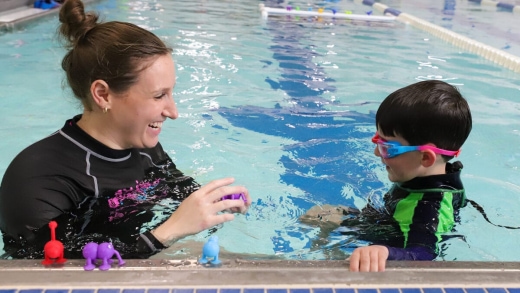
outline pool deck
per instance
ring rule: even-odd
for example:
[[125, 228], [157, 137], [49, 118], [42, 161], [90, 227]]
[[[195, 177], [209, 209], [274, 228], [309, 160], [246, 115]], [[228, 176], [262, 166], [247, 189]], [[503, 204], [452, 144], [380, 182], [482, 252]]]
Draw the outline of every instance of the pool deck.
[[[35, 8], [31, 6], [21, 6], [16, 8], [5, 11], [0, 11], [0, 32], [5, 31], [10, 31], [18, 27], [22, 27], [26, 24], [30, 22], [44, 17], [58, 14], [60, 8], [45, 9]], [[87, 4], [98, 0], [83, 0], [83, 3]]]
[[124, 266], [118, 267], [116, 260], [109, 271], [101, 271], [97, 268], [92, 271], [84, 271], [85, 260], [69, 260], [63, 265], [43, 266], [40, 260], [0, 260], [0, 289], [54, 289], [147, 288], [242, 288], [264, 288], [279, 289], [304, 288], [308, 289], [317, 288], [369, 288], [373, 289], [392, 288], [492, 288], [516, 289], [520, 287], [520, 264], [516, 262], [445, 262], [439, 261], [389, 262], [386, 272], [376, 273], [357, 273], [348, 271], [348, 262], [344, 261], [240, 260], [223, 260], [220, 267], [208, 267], [198, 264], [196, 260], [177, 260], [156, 259], [152, 260], [127, 260]]
[[38, 19], [44, 16], [51, 15], [57, 13], [60, 9], [44, 9], [34, 8], [30, 6], [17, 7], [19, 8], [6, 11], [0, 12], [0, 29], [4, 30], [8, 30], [13, 28], [20, 24], [22, 24], [33, 20]]

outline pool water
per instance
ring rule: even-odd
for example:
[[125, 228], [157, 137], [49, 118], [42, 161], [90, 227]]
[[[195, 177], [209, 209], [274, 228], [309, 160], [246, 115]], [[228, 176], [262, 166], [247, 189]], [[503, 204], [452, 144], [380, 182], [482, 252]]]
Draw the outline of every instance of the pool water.
[[[104, 19], [129, 21], [151, 30], [173, 46], [177, 72], [177, 85], [174, 92], [180, 115], [177, 120], [165, 123], [160, 140], [179, 168], [203, 184], [221, 177], [234, 176], [237, 184], [247, 186], [254, 200], [249, 212], [219, 227], [217, 233], [221, 247], [231, 252], [261, 257], [273, 256], [292, 259], [343, 259], [357, 245], [366, 245], [338, 237], [321, 234], [318, 228], [302, 224], [298, 218], [315, 205], [341, 205], [362, 208], [369, 197], [379, 199], [390, 185], [380, 160], [374, 156], [370, 138], [375, 131], [374, 116], [380, 102], [394, 90], [420, 80], [437, 79], [456, 85], [469, 102], [474, 120], [473, 130], [459, 158], [464, 164], [463, 179], [469, 198], [481, 204], [492, 223], [520, 227], [517, 211], [520, 207], [518, 179], [520, 156], [515, 144], [520, 141], [520, 105], [516, 98], [520, 93], [520, 75], [400, 22], [381, 23], [356, 21], [286, 17], [261, 18], [257, 3], [275, 6], [276, 1], [137, 1], [108, 0], [89, 4], [88, 8], [98, 10]], [[65, 51], [59, 46], [54, 33], [59, 22], [54, 16], [42, 19], [13, 32], [0, 35], [0, 136], [0, 175], [4, 173], [9, 163], [22, 148], [60, 128], [65, 120], [80, 112], [81, 108], [64, 85], [60, 63]], [[518, 22], [512, 15], [471, 5], [465, 2], [458, 3], [456, 13], [445, 14], [443, 3], [433, 4], [426, 0], [407, 5], [397, 1], [384, 2], [389, 6], [425, 19], [520, 56], [517, 35], [509, 34]], [[520, 259], [520, 231], [491, 225], [476, 208], [469, 206], [461, 210], [461, 222], [451, 238], [443, 244], [443, 253], [438, 259], [453, 260], [512, 261]], [[291, 1], [292, 6], [333, 8], [366, 15], [372, 9], [354, 1]], [[202, 232], [185, 240], [207, 241], [208, 232]], [[168, 251], [165, 256], [177, 257], [186, 251]], [[491, 23], [495, 25], [495, 33], [486, 27]]]

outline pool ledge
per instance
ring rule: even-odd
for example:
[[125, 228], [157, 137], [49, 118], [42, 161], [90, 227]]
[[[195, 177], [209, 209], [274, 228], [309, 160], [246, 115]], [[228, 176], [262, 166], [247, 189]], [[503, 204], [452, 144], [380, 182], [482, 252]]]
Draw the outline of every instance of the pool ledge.
[[85, 288], [140, 288], [145, 287], [208, 288], [259, 287], [282, 288], [293, 287], [318, 288], [322, 287], [335, 288], [409, 288], [442, 287], [483, 288], [502, 287], [520, 287], [520, 263], [514, 262], [389, 262], [386, 271], [381, 273], [356, 273], [348, 271], [348, 263], [344, 261], [323, 261], [259, 260], [222, 260], [222, 265], [216, 268], [199, 265], [195, 260], [181, 260], [151, 259], [149, 260], [127, 260], [125, 266], [117, 267], [117, 260], [108, 271], [93, 270], [88, 272], [83, 269], [84, 260], [69, 260], [63, 265], [55, 265], [48, 267], [41, 266], [41, 260], [0, 260], [0, 288], [44, 288], [48, 287]]
[[18, 25], [40, 18], [44, 16], [51, 15], [57, 13], [60, 9], [44, 9], [34, 8], [30, 6], [17, 7], [18, 8], [2, 12], [0, 12], [0, 28], [6, 30], [11, 29]]
[[[0, 32], [4, 32], [11, 31], [18, 28], [23, 26], [33, 21], [44, 17], [49, 16], [57, 15], [60, 9], [58, 8], [45, 9], [35, 8], [32, 6], [23, 6], [15, 8], [5, 11], [0, 11]], [[86, 5], [99, 0], [84, 0], [82, 1]]]

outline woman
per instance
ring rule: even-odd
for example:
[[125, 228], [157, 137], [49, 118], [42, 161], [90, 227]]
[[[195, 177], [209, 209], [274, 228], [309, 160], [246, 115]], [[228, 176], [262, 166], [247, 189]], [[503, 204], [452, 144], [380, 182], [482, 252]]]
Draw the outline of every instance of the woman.
[[[99, 23], [96, 13], [85, 13], [81, 0], [67, 0], [60, 9], [60, 32], [67, 43], [68, 52], [62, 62], [69, 86], [84, 108], [83, 113], [67, 121], [62, 129], [23, 150], [12, 162], [6, 171], [0, 187], [0, 228], [3, 232], [5, 257], [20, 258], [42, 258], [44, 245], [50, 236], [48, 224], [52, 219], [58, 223], [57, 238], [65, 245], [65, 256], [69, 258], [81, 258], [81, 250], [85, 243], [111, 241], [124, 258], [143, 258], [154, 254], [179, 239], [233, 219], [234, 215], [222, 211], [245, 212], [251, 203], [247, 188], [239, 186], [231, 186], [233, 178], [219, 179], [201, 187], [190, 177], [182, 174], [161, 147], [158, 139], [163, 123], [167, 118], [176, 119], [178, 114], [172, 94], [175, 83], [175, 70], [170, 48], [151, 32], [126, 22], [114, 22]], [[246, 200], [220, 200], [224, 195], [244, 193]]]

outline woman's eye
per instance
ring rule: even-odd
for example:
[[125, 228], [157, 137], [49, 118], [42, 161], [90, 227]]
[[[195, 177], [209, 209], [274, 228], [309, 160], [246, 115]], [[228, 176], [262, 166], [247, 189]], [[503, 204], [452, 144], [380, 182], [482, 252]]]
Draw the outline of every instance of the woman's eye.
[[160, 95], [155, 97], [155, 99], [160, 99], [166, 96], [166, 93], [164, 93], [160, 94]]

